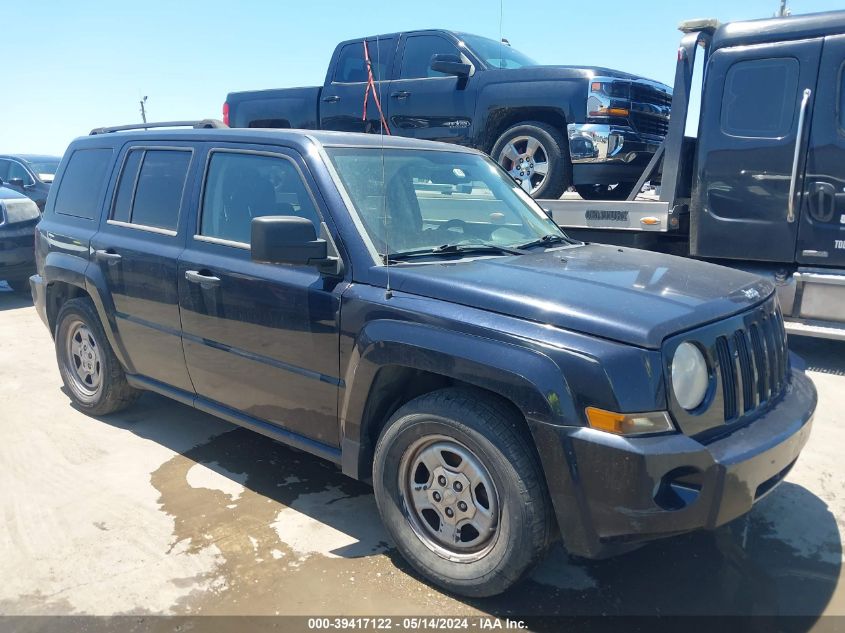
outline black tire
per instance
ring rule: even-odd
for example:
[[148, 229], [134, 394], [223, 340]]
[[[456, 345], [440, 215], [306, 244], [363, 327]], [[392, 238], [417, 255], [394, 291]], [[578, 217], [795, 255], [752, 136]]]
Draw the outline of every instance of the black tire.
[[548, 170], [544, 180], [535, 191], [531, 193], [532, 197], [554, 199], [559, 198], [569, 186], [571, 170], [568, 143], [563, 133], [551, 125], [535, 121], [527, 121], [509, 127], [499, 138], [494, 145], [490, 155], [509, 172], [509, 166], [502, 155], [503, 150], [512, 140], [522, 137], [531, 137], [537, 140], [547, 154]]
[[584, 199], [589, 200], [625, 200], [631, 192], [636, 184], [635, 182], [624, 182], [613, 185], [575, 185], [576, 192]]
[[[123, 370], [110, 345], [92, 301], [87, 298], [74, 298], [63, 304], [57, 315], [54, 340], [60, 373], [65, 386], [75, 404], [85, 412], [94, 415], [104, 415], [122, 410], [132, 405], [142, 393], [128, 384]], [[82, 331], [81, 326], [85, 327], [91, 336], [92, 349], [96, 347], [97, 386], [88, 390], [74, 375], [74, 366], [79, 364], [79, 358], [74, 358], [70, 351], [69, 337]]]
[[23, 278], [19, 279], [9, 279], [5, 281], [14, 293], [23, 294], [30, 292], [30, 286], [28, 278]]
[[[522, 579], [542, 558], [553, 539], [554, 522], [544, 478], [523, 423], [499, 399], [484, 392], [468, 389], [449, 388], [420, 396], [401, 407], [391, 418], [382, 432], [375, 450], [373, 479], [376, 500], [383, 522], [406, 560], [423, 576], [435, 584], [453, 593], [471, 597], [491, 596], [501, 593]], [[406, 488], [400, 481], [407, 453], [428, 438], [456, 442], [469, 450], [490, 476], [498, 510], [498, 522], [485, 548], [469, 555], [480, 557], [474, 560], [451, 560], [432, 548], [431, 537], [419, 536], [420, 523], [403, 492]], [[429, 483], [423, 490], [435, 487], [433, 472]], [[482, 497], [477, 487], [472, 500]]]

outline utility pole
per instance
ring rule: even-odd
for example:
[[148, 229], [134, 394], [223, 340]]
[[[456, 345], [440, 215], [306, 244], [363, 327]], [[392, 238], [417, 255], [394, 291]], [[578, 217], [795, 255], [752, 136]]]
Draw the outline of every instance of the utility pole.
[[139, 103], [140, 103], [140, 110], [142, 118], [143, 123], [146, 123], [147, 121], [145, 108], [145, 104], [148, 98], [147, 96], [143, 96]]
[[787, 17], [791, 15], [791, 10], [787, 6], [787, 0], [780, 0], [780, 7], [775, 17]]

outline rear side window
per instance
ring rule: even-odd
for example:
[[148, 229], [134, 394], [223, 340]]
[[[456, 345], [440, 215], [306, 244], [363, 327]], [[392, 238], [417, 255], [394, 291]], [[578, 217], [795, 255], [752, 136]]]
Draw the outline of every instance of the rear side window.
[[[368, 78], [363, 43], [359, 41], [344, 45], [338, 57], [333, 81], [344, 83], [366, 82]], [[393, 38], [378, 39], [378, 46], [375, 40], [368, 41], [368, 50], [375, 80], [385, 79], [389, 78], [389, 67], [392, 57], [395, 44]]]
[[793, 58], [772, 58], [736, 62], [728, 71], [725, 84], [721, 115], [721, 124], [723, 132], [732, 136], [764, 138], [778, 138], [788, 135], [791, 130], [796, 105], [799, 70], [799, 62]]
[[204, 191], [200, 231], [201, 235], [248, 245], [251, 239], [251, 222], [253, 218], [271, 215], [286, 215], [303, 217], [311, 220], [319, 232], [320, 218], [299, 172], [292, 161], [286, 158], [259, 154], [228, 152], [214, 152], [209, 163]]
[[400, 76], [402, 79], [446, 76], [444, 73], [430, 69], [431, 57], [436, 54], [451, 54], [459, 57], [459, 52], [456, 46], [441, 37], [433, 35], [410, 36], [405, 43]]
[[94, 219], [98, 214], [98, 209], [106, 182], [107, 170], [111, 161], [113, 151], [109, 148], [99, 148], [97, 149], [81, 149], [73, 152], [60, 182], [54, 207], [55, 213], [89, 219]]
[[182, 197], [192, 154], [190, 150], [173, 149], [132, 149], [127, 156], [120, 178], [112, 212], [113, 220], [149, 227], [175, 231], [177, 226]]

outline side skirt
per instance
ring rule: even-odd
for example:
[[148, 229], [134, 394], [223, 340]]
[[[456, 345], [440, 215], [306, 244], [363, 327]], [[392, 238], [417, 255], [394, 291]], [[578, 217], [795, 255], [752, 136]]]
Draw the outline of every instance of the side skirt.
[[138, 375], [126, 375], [127, 382], [133, 387], [154, 392], [225, 420], [231, 423], [248, 429], [295, 448], [340, 465], [341, 461], [341, 449], [328, 445], [269, 423], [200, 396], [170, 386], [150, 378]]

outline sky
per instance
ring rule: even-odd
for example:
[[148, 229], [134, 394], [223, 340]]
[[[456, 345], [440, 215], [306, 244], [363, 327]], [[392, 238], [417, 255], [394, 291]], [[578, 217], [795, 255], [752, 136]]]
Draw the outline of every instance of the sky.
[[[339, 41], [361, 36], [425, 28], [445, 28], [499, 38], [500, 33], [515, 47], [544, 64], [578, 64], [607, 66], [672, 84], [679, 34], [676, 27], [681, 20], [697, 17], [715, 17], [722, 21], [773, 16], [780, 0], [533, 0], [529, 2], [490, 0], [370, 0], [366, 2], [335, 0], [226, 0], [149, 0], [143, 2], [120, 0], [39, 0], [35, 2], [0, 1], [4, 69], [0, 92], [0, 152], [62, 154], [70, 141], [96, 127], [140, 122], [139, 99], [146, 94], [148, 120], [221, 118], [221, 107], [229, 91], [321, 84], [334, 47]], [[844, 8], [841, 0], [789, 0], [794, 14]]]

